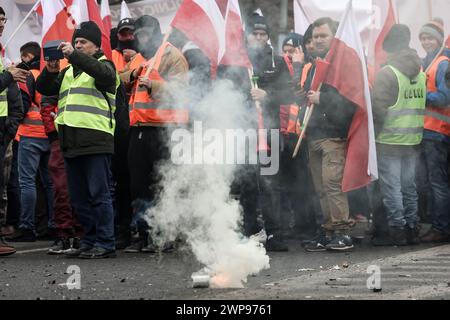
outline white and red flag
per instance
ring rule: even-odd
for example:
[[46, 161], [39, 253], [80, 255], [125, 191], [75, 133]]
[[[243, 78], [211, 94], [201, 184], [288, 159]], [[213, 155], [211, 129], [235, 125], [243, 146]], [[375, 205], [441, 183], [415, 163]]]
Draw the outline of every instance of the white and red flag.
[[[172, 21], [171, 26], [181, 31], [192, 41], [197, 45], [210, 60], [214, 69], [224, 57], [225, 51], [225, 44], [226, 40], [225, 33], [225, 12], [220, 10], [218, 3], [214, 0], [184, 0]], [[224, 9], [223, 0], [218, 0], [222, 9]]]
[[103, 22], [103, 26], [104, 26], [106, 32], [109, 32], [112, 28], [112, 22], [110, 9], [109, 4], [109, 0], [102, 0], [101, 2], [101, 6], [100, 10], [101, 18]]
[[110, 42], [110, 30], [105, 30], [103, 23], [98, 5], [96, 0], [66, 0], [66, 3], [72, 2], [71, 11], [74, 18], [78, 25], [86, 21], [91, 21], [95, 22], [100, 29], [102, 34], [102, 48], [105, 55], [108, 59], [112, 59], [112, 52]]
[[397, 23], [395, 5], [393, 0], [372, 0], [373, 4], [374, 12], [378, 12], [373, 17], [379, 17], [379, 21], [374, 21], [370, 36], [368, 59], [369, 64], [375, 69], [373, 71], [375, 75], [387, 60], [387, 53], [383, 49], [383, 43], [392, 26]]
[[344, 192], [358, 189], [367, 185], [373, 180], [378, 179], [378, 173], [373, 120], [368, 78], [363, 47], [352, 6], [352, 0], [350, 1], [342, 18], [336, 35], [326, 59], [329, 64], [324, 83], [336, 88], [341, 95], [356, 105], [357, 107], [348, 135], [348, 146], [342, 186]]
[[249, 68], [251, 67], [251, 63], [248, 57], [247, 50], [245, 44], [245, 38], [242, 21], [240, 8], [239, 5], [238, 0], [228, 0], [227, 3], [225, 19], [225, 52], [219, 64]]

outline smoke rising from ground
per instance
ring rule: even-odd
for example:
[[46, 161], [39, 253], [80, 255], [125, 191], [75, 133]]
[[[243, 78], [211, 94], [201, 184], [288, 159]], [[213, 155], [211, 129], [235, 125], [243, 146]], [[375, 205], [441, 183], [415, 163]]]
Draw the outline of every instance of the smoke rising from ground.
[[[243, 237], [241, 233], [242, 211], [239, 201], [230, 197], [230, 191], [238, 165], [211, 165], [207, 164], [187, 165], [176, 165], [169, 160], [159, 166], [159, 171], [162, 177], [161, 185], [162, 189], [157, 202], [153, 207], [147, 211], [146, 219], [151, 227], [152, 236], [155, 243], [161, 245], [167, 241], [173, 241], [179, 236], [185, 239], [198, 261], [208, 269], [212, 278], [211, 286], [224, 287], [242, 287], [248, 276], [269, 267], [269, 258], [266, 254], [265, 249], [258, 242]], [[239, 124], [245, 125], [252, 114], [246, 106], [245, 99], [232, 85], [230, 81], [217, 81], [200, 103], [192, 107], [192, 117], [203, 119], [203, 127], [218, 129], [223, 132], [227, 129], [239, 127]], [[202, 148], [186, 140], [187, 148], [192, 148], [195, 156], [202, 157]], [[214, 283], [215, 279], [226, 280], [222, 283]]]

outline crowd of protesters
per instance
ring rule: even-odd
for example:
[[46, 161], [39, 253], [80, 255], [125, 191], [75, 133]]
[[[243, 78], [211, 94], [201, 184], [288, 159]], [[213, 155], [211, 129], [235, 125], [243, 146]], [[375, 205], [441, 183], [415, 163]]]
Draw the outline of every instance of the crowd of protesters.
[[[41, 70], [41, 46], [34, 42], [25, 43], [20, 49], [21, 63], [5, 68], [0, 59], [0, 215], [1, 229], [0, 256], [14, 254], [13, 242], [33, 242], [39, 239], [53, 239], [48, 253], [89, 259], [115, 257], [117, 249], [132, 253], [169, 252], [177, 248], [173, 242], [157, 247], [150, 236], [151, 219], [144, 219], [145, 212], [156, 202], [161, 187], [157, 164], [170, 158], [168, 131], [178, 127], [190, 127], [189, 109], [173, 96], [182, 90], [189, 90], [193, 105], [202, 98], [216, 79], [229, 79], [247, 98], [248, 109], [255, 117], [247, 126], [257, 129], [258, 125], [255, 104], [260, 104], [264, 128], [280, 130], [280, 171], [272, 176], [259, 175], [262, 165], [245, 165], [236, 176], [231, 191], [238, 194], [243, 214], [242, 234], [264, 241], [266, 251], [288, 251], [287, 239], [301, 240], [306, 252], [353, 250], [352, 228], [359, 222], [372, 222], [368, 235], [375, 246], [394, 246], [450, 242], [450, 193], [449, 170], [450, 132], [450, 51], [444, 47], [444, 26], [440, 18], [423, 25], [418, 36], [427, 55], [422, 60], [410, 46], [411, 34], [407, 25], [393, 25], [382, 46], [388, 55], [387, 63], [372, 77], [371, 90], [380, 179], [366, 188], [348, 193], [342, 192], [342, 180], [346, 161], [347, 141], [356, 106], [340, 94], [336, 88], [324, 84], [318, 91], [311, 90], [317, 60], [326, 58], [339, 23], [327, 17], [316, 20], [303, 35], [291, 33], [283, 40], [282, 55], [277, 55], [270, 43], [270, 29], [264, 17], [254, 14], [246, 20], [245, 39], [256, 85], [251, 85], [247, 69], [222, 65], [213, 71], [208, 57], [178, 29], [173, 30], [165, 42], [157, 18], [146, 15], [135, 19], [125, 18], [111, 32], [112, 60], [107, 59], [101, 49], [102, 39], [99, 27], [93, 22], [83, 22], [74, 32], [72, 42], [63, 42], [58, 46], [66, 59], [46, 62]], [[308, 104], [315, 104], [315, 110], [309, 121], [305, 142], [296, 158], [292, 158]], [[7, 14], [0, 7], [0, 36], [7, 20]], [[421, 222], [430, 222], [430, 230], [420, 230]], [[277, 144], [267, 140], [272, 153]]]

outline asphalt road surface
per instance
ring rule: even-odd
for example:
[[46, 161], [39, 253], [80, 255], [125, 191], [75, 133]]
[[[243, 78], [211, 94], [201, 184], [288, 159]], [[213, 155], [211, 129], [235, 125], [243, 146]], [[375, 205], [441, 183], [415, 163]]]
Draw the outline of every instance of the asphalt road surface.
[[[271, 268], [249, 278], [243, 289], [193, 289], [191, 275], [202, 267], [188, 251], [182, 248], [170, 254], [126, 254], [120, 251], [116, 259], [93, 260], [71, 259], [60, 256], [52, 256], [45, 254], [49, 242], [23, 243], [17, 245], [18, 253], [8, 257], [0, 258], [0, 300], [16, 299], [80, 299], [84, 300], [101, 299], [143, 299], [147, 300], [224, 299], [229, 300], [252, 299], [401, 299], [450, 299], [450, 245], [437, 246], [425, 245], [410, 247], [390, 247], [376, 248], [364, 243], [357, 245], [353, 251], [348, 253], [306, 253], [297, 241], [290, 241], [290, 252], [269, 254]], [[79, 271], [80, 288], [68, 288], [67, 283], [75, 270]], [[370, 283], [381, 287], [381, 291], [369, 290], [367, 286], [368, 278], [377, 275]]]

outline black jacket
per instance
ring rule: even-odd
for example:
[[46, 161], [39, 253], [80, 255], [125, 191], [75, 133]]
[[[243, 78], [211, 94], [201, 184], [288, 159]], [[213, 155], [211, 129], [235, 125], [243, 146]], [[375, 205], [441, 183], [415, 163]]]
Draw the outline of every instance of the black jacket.
[[[101, 154], [114, 154], [114, 136], [102, 131], [89, 129], [71, 127], [63, 125], [59, 126], [58, 133], [61, 147], [65, 157], [70, 158], [86, 155]], [[69, 57], [69, 62], [73, 65], [75, 78], [84, 72], [95, 79], [95, 85], [98, 90], [103, 92], [116, 93], [116, 72], [114, 64], [108, 60], [97, 61], [104, 53], [100, 51], [93, 56], [86, 55], [75, 50], [73, 54]], [[46, 96], [58, 95], [67, 68], [58, 73], [49, 73], [45, 67], [41, 74], [36, 81], [36, 87], [37, 91]]]
[[[320, 104], [314, 106], [314, 110], [311, 116], [307, 131], [307, 136], [310, 141], [324, 139], [341, 138], [346, 139], [357, 107], [351, 102], [339, 94], [335, 88], [325, 84], [321, 86], [320, 95]], [[315, 72], [315, 67], [313, 66], [310, 70], [304, 86], [304, 92], [309, 92], [313, 76]], [[299, 116], [303, 121], [306, 108], [303, 108]], [[299, 104], [304, 105], [304, 101], [300, 101]]]
[[22, 120], [24, 116], [23, 105], [20, 91], [17, 84], [14, 80], [12, 76], [9, 72], [5, 71], [0, 74], [0, 92], [2, 92], [6, 89], [8, 89], [7, 95], [8, 107], [8, 117], [0, 117], [0, 145], [4, 146], [15, 137], [19, 124]]
[[293, 93], [292, 82], [290, 73], [285, 61], [282, 57], [273, 54], [273, 49], [268, 45], [262, 50], [257, 50], [257, 51], [249, 49], [248, 53], [253, 67], [254, 76], [258, 77], [258, 88], [265, 90], [267, 94], [266, 100], [262, 104], [264, 127], [267, 129], [280, 129], [280, 105], [287, 105], [292, 104], [295, 100]]

